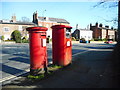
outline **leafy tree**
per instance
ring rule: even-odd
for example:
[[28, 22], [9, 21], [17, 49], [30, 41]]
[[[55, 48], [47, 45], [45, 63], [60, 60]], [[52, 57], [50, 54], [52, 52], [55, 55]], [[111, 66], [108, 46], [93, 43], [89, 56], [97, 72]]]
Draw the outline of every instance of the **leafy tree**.
[[30, 22], [30, 19], [26, 17], [22, 17], [22, 22]]
[[29, 41], [26, 36], [22, 38], [22, 43], [29, 43]]
[[20, 43], [21, 41], [21, 35], [20, 31], [16, 30], [12, 32], [14, 33], [11, 34], [12, 39], [17, 43]]
[[4, 41], [4, 36], [1, 36], [1, 40]]

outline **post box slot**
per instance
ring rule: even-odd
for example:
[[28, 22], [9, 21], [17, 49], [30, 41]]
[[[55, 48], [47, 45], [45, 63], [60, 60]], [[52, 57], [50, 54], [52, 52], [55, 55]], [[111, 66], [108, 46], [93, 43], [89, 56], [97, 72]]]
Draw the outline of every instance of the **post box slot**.
[[40, 35], [43, 36], [47, 36], [45, 35]]

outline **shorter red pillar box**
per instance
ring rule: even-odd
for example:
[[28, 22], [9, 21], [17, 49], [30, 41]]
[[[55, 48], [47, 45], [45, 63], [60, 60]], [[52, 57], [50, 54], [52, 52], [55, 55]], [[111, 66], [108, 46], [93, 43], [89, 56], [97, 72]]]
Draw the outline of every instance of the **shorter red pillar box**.
[[44, 27], [30, 27], [25, 30], [29, 31], [29, 38], [30, 44], [29, 42], [30, 50], [30, 73], [33, 74], [37, 73], [40, 69], [48, 67], [47, 66], [47, 62], [48, 64], [47, 59], [47, 55], [46, 40], [46, 32], [48, 29]]
[[64, 66], [65, 66], [71, 63], [72, 61], [72, 48], [71, 35], [71, 31], [72, 27], [64, 25], [54, 25], [56, 26], [52, 26], [52, 31], [53, 29], [52, 34], [52, 53], [53, 51], [52, 55], [53, 59], [53, 64]]

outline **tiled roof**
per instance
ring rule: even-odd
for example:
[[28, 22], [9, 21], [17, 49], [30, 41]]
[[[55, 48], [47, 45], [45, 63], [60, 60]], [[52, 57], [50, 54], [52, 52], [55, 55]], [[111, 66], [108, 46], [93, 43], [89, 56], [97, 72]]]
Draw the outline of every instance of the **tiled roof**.
[[106, 27], [98, 27], [98, 29], [104, 29], [109, 30], [113, 30], [115, 29], [111, 29]]
[[93, 30], [87, 29], [78, 29], [76, 30], [85, 31], [91, 31]]
[[64, 19], [59, 18], [55, 18], [43, 17], [38, 17], [38, 20], [43, 21], [43, 20], [46, 21], [50, 21], [60, 23], [65, 23], [69, 24], [69, 22]]
[[11, 24], [24, 25], [36, 25], [34, 23], [30, 22], [17, 22], [19, 21], [15, 22], [2, 22], [1, 20], [0, 24]]
[[93, 30], [87, 29], [79, 29], [82, 31], [91, 31]]

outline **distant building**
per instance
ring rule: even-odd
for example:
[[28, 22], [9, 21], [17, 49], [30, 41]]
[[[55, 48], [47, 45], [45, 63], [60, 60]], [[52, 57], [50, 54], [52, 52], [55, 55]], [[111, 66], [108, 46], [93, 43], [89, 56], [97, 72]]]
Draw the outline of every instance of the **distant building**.
[[16, 21], [16, 16], [12, 16], [12, 19], [10, 20], [0, 20], [0, 39], [2, 35], [3, 37], [4, 35], [4, 40], [10, 40], [11, 39], [11, 35], [13, 31], [18, 30], [21, 32], [22, 36], [22, 37], [27, 36], [28, 36], [28, 32], [26, 32], [26, 27], [31, 27], [35, 25], [34, 23], [30, 22], [20, 22]]
[[69, 25], [70, 23], [64, 19], [57, 18], [43, 17], [38, 17], [38, 13], [36, 12], [34, 13], [33, 14], [33, 21], [31, 22], [21, 22], [16, 20], [16, 16], [14, 14], [11, 19], [12, 20], [0, 20], [0, 40], [2, 35], [3, 37], [4, 35], [4, 40], [9, 40], [11, 39], [11, 35], [14, 30], [19, 30], [21, 32], [22, 36], [22, 37], [26, 36], [30, 37], [28, 35], [28, 32], [26, 30], [27, 27], [40, 26], [44, 26], [48, 28], [47, 33], [47, 37], [53, 38], [52, 37], [52, 31], [51, 26], [55, 25], [59, 25], [57, 24], [62, 25]]
[[36, 12], [34, 13], [33, 14], [33, 23], [34, 23], [39, 26], [44, 26], [48, 28], [47, 33], [47, 37], [50, 36], [48, 37], [52, 38], [52, 28], [50, 28], [54, 25], [68, 25], [69, 27], [70, 23], [64, 19], [58, 18], [44, 17], [39, 17], [37, 12]]
[[116, 38], [116, 32], [112, 27], [110, 30], [109, 26], [102, 27], [104, 26], [101, 24], [97, 25], [99, 24], [97, 22], [93, 27], [91, 23], [90, 26], [90, 30], [94, 31], [93, 32], [93, 38], [96, 39], [106, 39], [104, 38], [108, 39], [112, 39], [115, 40]]
[[93, 38], [92, 34], [93, 36], [93, 31], [92, 31], [89, 29], [76, 29], [72, 34], [73, 38], [74, 36], [76, 40], [78, 40], [84, 38], [86, 40], [91, 40]]

